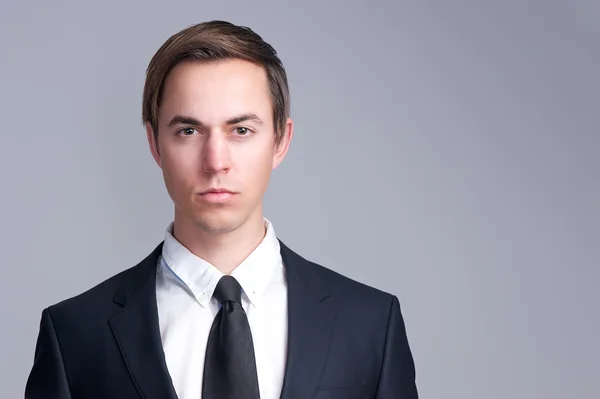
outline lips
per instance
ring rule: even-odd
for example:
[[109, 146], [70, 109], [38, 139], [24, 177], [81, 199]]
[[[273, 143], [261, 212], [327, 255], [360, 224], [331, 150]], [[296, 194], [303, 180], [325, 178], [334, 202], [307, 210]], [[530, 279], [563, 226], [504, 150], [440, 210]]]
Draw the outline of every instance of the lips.
[[210, 189], [201, 193], [200, 196], [204, 201], [211, 203], [221, 203], [226, 202], [232, 199], [235, 195], [237, 194], [227, 189]]
[[227, 189], [223, 189], [217, 188], [215, 189], [209, 189], [201, 193], [201, 195], [210, 194], [217, 194], [226, 193], [233, 194], [235, 193]]

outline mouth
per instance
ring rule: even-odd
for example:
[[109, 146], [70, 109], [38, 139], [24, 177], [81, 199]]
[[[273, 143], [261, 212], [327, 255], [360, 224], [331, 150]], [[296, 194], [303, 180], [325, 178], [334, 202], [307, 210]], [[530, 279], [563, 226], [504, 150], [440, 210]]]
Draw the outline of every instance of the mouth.
[[226, 189], [209, 189], [199, 194], [199, 197], [204, 201], [212, 203], [221, 203], [226, 202], [232, 199], [237, 193]]

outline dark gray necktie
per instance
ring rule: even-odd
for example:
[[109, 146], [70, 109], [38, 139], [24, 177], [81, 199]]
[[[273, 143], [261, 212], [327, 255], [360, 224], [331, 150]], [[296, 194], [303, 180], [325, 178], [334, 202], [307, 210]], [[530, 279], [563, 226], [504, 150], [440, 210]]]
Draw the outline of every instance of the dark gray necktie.
[[224, 275], [217, 285], [214, 294], [221, 307], [212, 324], [207, 345], [203, 376], [202, 399], [260, 399], [254, 350], [251, 332], [247, 317], [241, 303], [241, 286], [233, 276]]

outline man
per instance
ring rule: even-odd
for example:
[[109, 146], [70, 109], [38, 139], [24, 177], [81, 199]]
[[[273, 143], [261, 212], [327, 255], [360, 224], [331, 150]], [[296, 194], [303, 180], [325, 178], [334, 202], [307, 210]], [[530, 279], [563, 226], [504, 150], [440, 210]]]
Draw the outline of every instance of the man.
[[166, 187], [175, 207], [174, 220], [165, 231], [165, 239], [143, 261], [82, 294], [43, 310], [33, 366], [25, 390], [25, 399], [110, 398], [180, 399], [275, 398], [356, 398], [417, 399], [414, 365], [397, 297], [349, 279], [299, 256], [277, 238], [272, 223], [263, 216], [263, 198], [271, 173], [285, 158], [293, 133], [286, 73], [274, 49], [252, 30], [219, 20], [189, 27], [169, 38], [149, 63], [143, 97], [143, 119], [152, 156], [162, 171]]

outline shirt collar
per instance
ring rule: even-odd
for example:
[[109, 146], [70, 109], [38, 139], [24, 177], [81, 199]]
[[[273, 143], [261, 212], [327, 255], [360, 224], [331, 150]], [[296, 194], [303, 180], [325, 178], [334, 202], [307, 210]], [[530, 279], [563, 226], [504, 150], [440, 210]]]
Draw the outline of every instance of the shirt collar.
[[[180, 280], [185, 284], [203, 307], [209, 303], [218, 282], [223, 275], [216, 267], [192, 253], [185, 247], [172, 235], [173, 221], [166, 230], [162, 252], [162, 256], [167, 267]], [[272, 223], [267, 219], [263, 217], [266, 228], [266, 235], [257, 247], [231, 274], [240, 284], [245, 295], [253, 306], [256, 306], [260, 298], [265, 291], [277, 267], [282, 267], [279, 242], [276, 236]]]

